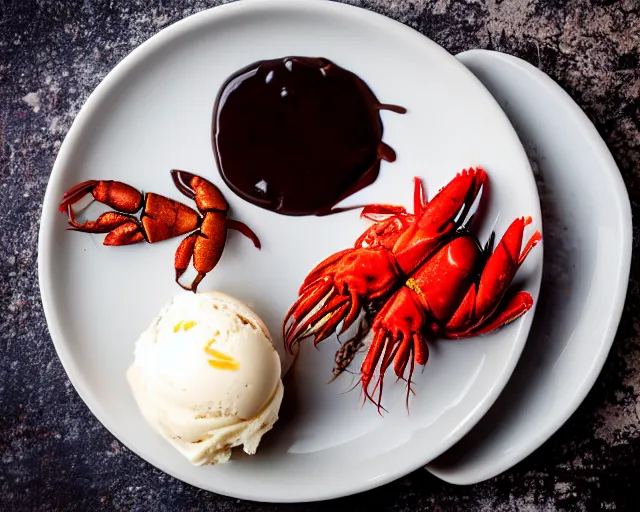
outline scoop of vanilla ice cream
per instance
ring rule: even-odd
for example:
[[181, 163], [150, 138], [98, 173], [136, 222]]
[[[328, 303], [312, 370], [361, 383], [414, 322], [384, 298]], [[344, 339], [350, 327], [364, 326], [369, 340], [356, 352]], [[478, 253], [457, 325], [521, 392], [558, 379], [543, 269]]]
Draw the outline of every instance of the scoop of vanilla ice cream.
[[134, 354], [135, 360], [126, 375], [141, 413], [152, 428], [165, 438], [194, 465], [226, 463], [233, 447], [242, 445], [245, 453], [254, 454], [264, 434], [272, 428], [277, 419], [283, 395], [280, 360], [265, 325], [253, 311], [237, 299], [218, 292], [194, 294], [187, 292], [175, 296], [137, 341]]

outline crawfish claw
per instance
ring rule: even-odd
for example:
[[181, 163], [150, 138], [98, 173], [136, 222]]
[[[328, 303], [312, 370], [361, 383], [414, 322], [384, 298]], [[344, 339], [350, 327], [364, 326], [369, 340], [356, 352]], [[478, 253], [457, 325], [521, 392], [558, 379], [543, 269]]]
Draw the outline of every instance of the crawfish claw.
[[84, 182], [83, 182], [76, 185], [71, 188], [64, 194], [59, 206], [59, 211], [62, 213], [68, 213], [70, 216], [72, 211], [72, 206], [85, 196], [93, 191], [98, 182], [97, 180], [89, 180]]
[[174, 169], [170, 171], [170, 173], [175, 186], [182, 194], [191, 199], [195, 199], [196, 194], [190, 184], [195, 175], [186, 171]]

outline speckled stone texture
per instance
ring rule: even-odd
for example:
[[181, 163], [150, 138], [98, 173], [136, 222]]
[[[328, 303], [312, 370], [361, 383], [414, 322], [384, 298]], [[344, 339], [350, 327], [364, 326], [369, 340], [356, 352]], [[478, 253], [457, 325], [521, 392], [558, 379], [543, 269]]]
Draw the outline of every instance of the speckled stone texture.
[[[38, 224], [44, 191], [58, 149], [81, 105], [110, 69], [134, 48], [167, 25], [217, 2], [178, 0], [117, 1], [113, 0], [3, 0], [0, 6], [0, 436], [0, 510], [215, 510], [323, 510], [327, 503], [283, 507], [246, 503], [200, 491], [163, 474], [124, 448], [94, 418], [70, 384], [51, 344], [39, 297], [36, 265]], [[640, 215], [640, 0], [351, 0], [353, 4], [382, 13], [415, 28], [454, 53], [473, 48], [492, 48], [522, 57], [555, 78], [585, 110], [613, 152], [628, 187], [635, 217]], [[640, 234], [636, 225], [631, 280], [625, 309], [613, 350], [591, 394], [565, 426], [533, 455], [504, 475], [472, 487], [452, 487], [421, 470], [383, 488], [332, 503], [353, 511], [388, 510], [587, 510], [640, 509], [640, 499], [635, 497], [640, 479], [640, 276], [637, 251]]]

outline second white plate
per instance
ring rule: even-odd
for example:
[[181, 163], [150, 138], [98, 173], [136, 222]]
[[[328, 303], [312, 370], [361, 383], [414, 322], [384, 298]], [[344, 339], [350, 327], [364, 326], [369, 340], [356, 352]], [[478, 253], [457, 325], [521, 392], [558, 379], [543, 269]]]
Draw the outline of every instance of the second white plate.
[[547, 75], [521, 59], [492, 51], [472, 50], [457, 56], [486, 85], [507, 113], [536, 164], [546, 234], [545, 271], [539, 305], [527, 345], [512, 378], [494, 406], [475, 428], [453, 448], [427, 466], [430, 472], [448, 482], [459, 484], [474, 484], [497, 475], [521, 461], [546, 441], [574, 412], [592, 387], [609, 353], [624, 306], [631, 262], [632, 222], [629, 198], [619, 171], [606, 145], [591, 122], [569, 95]]

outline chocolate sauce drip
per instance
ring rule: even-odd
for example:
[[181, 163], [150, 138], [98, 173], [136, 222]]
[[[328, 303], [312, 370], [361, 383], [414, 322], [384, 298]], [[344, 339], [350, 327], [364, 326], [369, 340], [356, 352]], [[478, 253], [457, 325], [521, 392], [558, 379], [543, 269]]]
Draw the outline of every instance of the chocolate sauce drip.
[[342, 210], [332, 208], [341, 200], [374, 182], [379, 173], [381, 159], [392, 162], [396, 159], [395, 151], [382, 141], [383, 127], [379, 110], [405, 113], [407, 109], [393, 105], [381, 104], [366, 83], [356, 75], [324, 58], [288, 57], [254, 63], [232, 75], [221, 88], [214, 107], [212, 137], [214, 151], [221, 175], [229, 187], [242, 198], [260, 207], [285, 215], [324, 215]]

